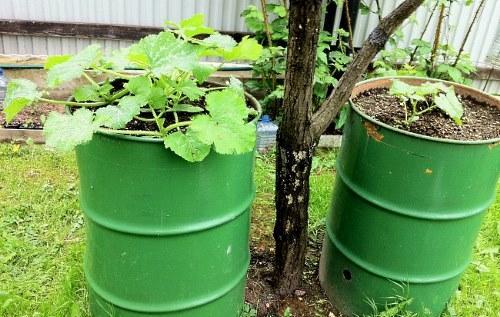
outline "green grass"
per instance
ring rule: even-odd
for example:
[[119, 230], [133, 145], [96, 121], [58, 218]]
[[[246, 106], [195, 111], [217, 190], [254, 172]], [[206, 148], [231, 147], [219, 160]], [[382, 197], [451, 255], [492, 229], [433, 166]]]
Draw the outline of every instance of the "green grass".
[[0, 145], [0, 316], [87, 316], [86, 299], [81, 260], [84, 247], [83, 218], [78, 205], [78, 180], [73, 155], [61, 156], [44, 151], [39, 147], [33, 147], [13, 145]]
[[[4, 317], [63, 317], [88, 316], [87, 297], [81, 264], [84, 250], [83, 218], [78, 205], [78, 178], [73, 154], [61, 156], [48, 152], [37, 146], [24, 146], [0, 144], [0, 316]], [[474, 317], [496, 317], [500, 311], [500, 262], [498, 254], [500, 243], [500, 204], [498, 200], [488, 214], [475, 248], [474, 261], [462, 279], [461, 288], [452, 302], [447, 316]], [[254, 210], [252, 232], [252, 245], [262, 247], [272, 247], [272, 230], [274, 218], [274, 158], [269, 154], [258, 158], [256, 168], [257, 196]], [[315, 160], [311, 181], [310, 227], [312, 235], [323, 226], [330, 199], [334, 176], [333, 165], [336, 152], [324, 152]]]

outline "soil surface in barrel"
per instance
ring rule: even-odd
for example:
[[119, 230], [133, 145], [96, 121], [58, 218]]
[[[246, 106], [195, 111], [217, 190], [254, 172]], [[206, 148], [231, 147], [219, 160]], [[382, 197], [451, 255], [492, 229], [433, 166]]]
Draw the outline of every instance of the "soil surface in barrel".
[[[405, 119], [405, 112], [398, 97], [389, 94], [388, 88], [376, 88], [364, 92], [352, 100], [354, 104], [365, 114], [381, 122], [400, 129], [427, 136], [448, 139], [467, 141], [474, 141], [500, 138], [500, 109], [491, 105], [476, 100], [469, 96], [456, 95], [464, 107], [464, 114], [462, 118], [462, 125], [458, 125], [446, 114], [441, 110], [437, 108], [421, 115], [419, 119], [408, 126], [404, 123]], [[406, 104], [408, 113], [411, 113], [410, 106]], [[418, 105], [421, 110], [422, 105]]]

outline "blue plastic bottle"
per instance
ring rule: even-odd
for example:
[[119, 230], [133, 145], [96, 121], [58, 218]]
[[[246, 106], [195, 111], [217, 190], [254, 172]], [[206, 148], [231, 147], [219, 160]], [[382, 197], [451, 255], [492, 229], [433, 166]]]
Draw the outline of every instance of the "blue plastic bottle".
[[3, 104], [5, 97], [8, 81], [4, 74], [4, 71], [1, 67], [0, 70], [0, 109], [3, 109]]
[[271, 149], [275, 146], [276, 142], [276, 137], [278, 126], [272, 122], [271, 118], [267, 115], [263, 115], [257, 125], [257, 149], [259, 152], [263, 152], [267, 151]]

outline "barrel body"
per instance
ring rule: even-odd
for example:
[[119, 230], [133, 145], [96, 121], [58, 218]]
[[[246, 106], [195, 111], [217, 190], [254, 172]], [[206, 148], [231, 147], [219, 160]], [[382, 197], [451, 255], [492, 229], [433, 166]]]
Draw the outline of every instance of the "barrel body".
[[394, 295], [400, 295], [413, 300], [409, 308], [423, 316], [439, 316], [448, 301], [458, 286], [460, 276], [469, 263], [474, 243], [485, 212], [495, 198], [495, 190], [499, 174], [500, 148], [495, 142], [472, 143], [446, 142], [416, 136], [379, 124], [351, 108], [344, 132], [343, 142], [337, 162], [337, 174], [330, 212], [327, 219], [325, 239], [320, 264], [320, 281], [329, 297], [339, 309], [349, 316], [367, 314], [373, 312], [368, 302], [373, 301], [382, 309], [386, 303], [394, 302]]
[[81, 206], [86, 216], [87, 236], [87, 247], [84, 264], [85, 273], [89, 288], [91, 312], [93, 316], [172, 316], [181, 317], [224, 316], [237, 316], [244, 301], [244, 290], [249, 258], [248, 236], [249, 232], [249, 213], [254, 194], [253, 174], [254, 154], [234, 155], [220, 155], [212, 152], [203, 162], [189, 163], [165, 148], [161, 142], [130, 137], [120, 137], [101, 134], [96, 134], [91, 142], [77, 148], [77, 158], [81, 182]]

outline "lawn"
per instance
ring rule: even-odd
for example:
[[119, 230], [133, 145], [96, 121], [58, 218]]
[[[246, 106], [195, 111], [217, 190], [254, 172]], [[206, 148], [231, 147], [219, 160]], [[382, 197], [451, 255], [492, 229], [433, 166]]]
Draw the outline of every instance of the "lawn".
[[[89, 316], [86, 304], [86, 292], [81, 263], [85, 243], [83, 218], [78, 205], [78, 177], [73, 154], [59, 155], [45, 151], [39, 146], [0, 144], [0, 316], [11, 317], [53, 316], [58, 317]], [[475, 249], [473, 262], [463, 277], [460, 289], [451, 303], [446, 316], [483, 317], [500, 316], [500, 259], [498, 255], [500, 246], [500, 202], [497, 194], [497, 201], [488, 213]], [[258, 157], [256, 170], [257, 196], [254, 209], [251, 244], [253, 248], [272, 248], [274, 161], [271, 155]], [[310, 212], [311, 236], [315, 237], [323, 231], [324, 215], [328, 207], [331, 188], [333, 184], [335, 152], [324, 152], [315, 160], [311, 186], [311, 203]]]

